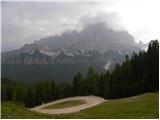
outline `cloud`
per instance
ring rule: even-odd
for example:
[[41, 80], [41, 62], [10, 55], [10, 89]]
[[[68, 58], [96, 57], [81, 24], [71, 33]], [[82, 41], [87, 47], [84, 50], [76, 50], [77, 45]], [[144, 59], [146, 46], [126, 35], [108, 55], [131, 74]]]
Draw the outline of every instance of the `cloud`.
[[97, 9], [96, 5], [98, 4], [99, 6], [99, 3], [94, 3], [82, 2], [76, 3], [78, 2], [69, 2], [71, 3], [63, 2], [2, 2], [2, 51], [12, 50], [13, 49], [22, 47], [23, 45], [27, 43], [31, 43], [35, 40], [37, 40], [43, 37], [50, 35], [60, 34], [65, 31], [70, 31], [75, 29], [78, 30], [82, 30], [86, 25], [101, 22], [105, 22], [108, 26], [108, 27], [112, 28], [116, 30], [122, 29], [124, 27], [120, 24], [120, 20], [118, 14], [115, 12], [109, 13], [101, 12]]
[[[78, 4], [73, 2], [72, 3], [58, 2], [2, 2], [2, 51], [5, 51], [21, 47], [22, 46], [26, 43], [30, 43], [32, 42], [48, 35], [53, 35], [61, 32], [70, 28], [74, 29], [75, 24], [77, 24], [75, 20], [74, 19], [75, 18], [88, 9], [86, 5], [87, 4], [81, 3]], [[73, 20], [72, 19], [68, 18], [73, 18]]]
[[117, 12], [106, 13], [104, 12], [99, 12], [95, 14], [87, 14], [81, 17], [80, 20], [81, 24], [84, 26], [91, 24], [102, 23], [106, 23], [107, 27], [111, 29], [118, 30], [125, 30], [125, 27], [122, 25], [121, 20], [117, 13]]
[[[150, 39], [155, 37], [159, 35], [159, 29], [158, 25], [159, 21], [159, 18], [155, 18], [159, 15], [157, 14], [153, 14], [158, 12], [159, 7], [154, 7], [157, 9], [148, 9], [152, 2], [144, 4], [143, 1], [139, 6], [134, 0], [130, 0], [133, 2], [123, 2], [123, 0], [117, 0], [107, 1], [103, 0], [99, 1], [87, 1], [80, 2], [82, 1], [75, 2], [74, 0], [70, 2], [64, 2], [63, 0], [60, 2], [55, 1], [53, 2], [49, 1], [45, 2], [35, 2], [31, 1], [27, 2], [1, 2], [2, 6], [2, 51], [6, 51], [22, 47], [25, 43], [31, 43], [35, 40], [37, 40], [43, 37], [50, 35], [60, 34], [65, 31], [69, 31], [74, 29], [81, 30], [87, 25], [96, 23], [101, 22], [106, 23], [108, 27], [117, 30], [126, 30], [133, 35], [136, 40]], [[155, 3], [153, 7], [158, 4]], [[144, 9], [141, 8], [142, 5]], [[148, 11], [146, 14], [146, 10]]]

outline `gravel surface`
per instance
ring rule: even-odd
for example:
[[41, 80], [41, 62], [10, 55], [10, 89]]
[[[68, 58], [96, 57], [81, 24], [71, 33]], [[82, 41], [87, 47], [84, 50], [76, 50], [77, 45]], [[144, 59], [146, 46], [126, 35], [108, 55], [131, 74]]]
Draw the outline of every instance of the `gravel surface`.
[[[69, 113], [78, 112], [85, 109], [92, 107], [101, 103], [105, 101], [106, 101], [106, 100], [100, 97], [94, 96], [78, 96], [76, 97], [71, 97], [58, 100], [45, 104], [32, 108], [30, 110], [42, 113], [53, 114], [62, 114]], [[71, 101], [72, 100], [85, 100], [86, 102], [87, 103], [71, 107], [66, 108], [52, 109], [47, 109], [45, 108], [44, 110], [44, 107], [54, 104], [55, 104], [67, 101]]]

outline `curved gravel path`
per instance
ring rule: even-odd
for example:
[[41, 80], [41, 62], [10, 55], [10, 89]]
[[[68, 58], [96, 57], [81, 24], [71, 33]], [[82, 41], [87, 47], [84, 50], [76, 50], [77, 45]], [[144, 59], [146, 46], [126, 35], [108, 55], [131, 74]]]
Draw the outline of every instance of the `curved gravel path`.
[[[62, 114], [69, 113], [78, 112], [85, 109], [92, 107], [101, 103], [105, 101], [106, 101], [106, 100], [100, 97], [94, 96], [78, 96], [76, 97], [71, 97], [58, 100], [45, 104], [32, 108], [30, 110], [42, 113], [53, 114]], [[75, 106], [66, 108], [54, 109], [44, 109], [44, 107], [54, 104], [55, 104], [67, 101], [71, 101], [72, 100], [84, 100], [87, 102], [84, 104]]]

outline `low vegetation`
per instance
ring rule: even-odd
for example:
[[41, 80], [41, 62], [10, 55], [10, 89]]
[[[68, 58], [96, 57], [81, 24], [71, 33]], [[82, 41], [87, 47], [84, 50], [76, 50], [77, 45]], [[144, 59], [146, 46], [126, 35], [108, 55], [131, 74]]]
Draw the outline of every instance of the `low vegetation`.
[[84, 110], [81, 111], [77, 113], [66, 114], [60, 115], [50, 115], [38, 113], [28, 110], [23, 104], [15, 102], [2, 102], [2, 114], [1, 112], [2, 118], [46, 118], [147, 118], [145, 119], [152, 118], [158, 118], [159, 114], [158, 108], [158, 104], [159, 100], [158, 99], [158, 94], [160, 93], [148, 93], [144, 94], [127, 98], [116, 99], [107, 101], [101, 104], [91, 108]]
[[47, 118], [45, 119], [50, 118], [52, 118], [48, 115], [42, 114], [30, 111], [30, 110], [25, 107], [22, 103], [18, 102], [9, 101], [7, 102], [2, 102], [1, 105], [1, 118], [4, 119], [11, 119], [16, 118], [16, 119], [31, 118], [37, 118], [35, 119], [42, 118]]
[[73, 100], [71, 101], [67, 101], [55, 104], [54, 104], [44, 107], [44, 109], [55, 109], [64, 108], [76, 106], [83, 104], [84, 104], [87, 102], [83, 100]]

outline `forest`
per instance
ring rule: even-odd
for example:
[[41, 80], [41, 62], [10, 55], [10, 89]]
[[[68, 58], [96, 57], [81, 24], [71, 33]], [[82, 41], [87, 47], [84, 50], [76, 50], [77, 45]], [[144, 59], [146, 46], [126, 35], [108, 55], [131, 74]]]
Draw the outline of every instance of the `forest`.
[[17, 101], [22, 102], [28, 107], [32, 107], [62, 98], [73, 96], [88, 95], [93, 95], [100, 96], [106, 99], [120, 98], [125, 97], [137, 95], [142, 93], [149, 92], [159, 91], [159, 44], [158, 40], [152, 40], [149, 44], [147, 51], [142, 51], [138, 53], [133, 52], [132, 56], [126, 55], [124, 60], [122, 64], [116, 64], [114, 69], [106, 71], [101, 73], [95, 72], [92, 66], [88, 67], [88, 71], [86, 76], [84, 77], [80, 71], [73, 78], [75, 79], [70, 83], [55, 83], [54, 80], [46, 80], [32, 83], [28, 84], [23, 84], [9, 78], [1, 78], [1, 98], [2, 102], [5, 101]]

